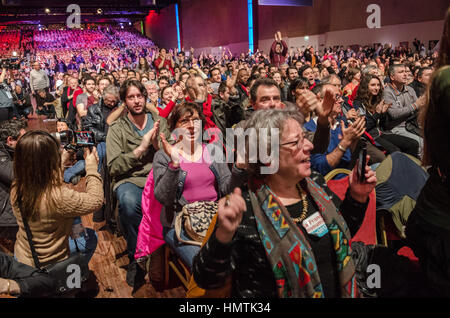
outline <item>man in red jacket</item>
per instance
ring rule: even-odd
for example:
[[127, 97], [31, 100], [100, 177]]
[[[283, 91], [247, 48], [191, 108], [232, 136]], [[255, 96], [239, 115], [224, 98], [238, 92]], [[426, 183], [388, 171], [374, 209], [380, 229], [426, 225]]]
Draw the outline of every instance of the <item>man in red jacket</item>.
[[285, 41], [282, 40], [281, 33], [279, 30], [275, 35], [275, 40], [271, 46], [270, 55], [271, 64], [272, 64], [278, 67], [285, 62], [287, 57], [288, 47]]

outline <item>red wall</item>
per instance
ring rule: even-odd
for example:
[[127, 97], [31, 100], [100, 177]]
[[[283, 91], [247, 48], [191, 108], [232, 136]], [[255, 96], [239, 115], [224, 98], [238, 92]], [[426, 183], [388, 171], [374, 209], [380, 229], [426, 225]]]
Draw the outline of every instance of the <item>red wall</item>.
[[246, 0], [182, 0], [180, 6], [180, 15], [182, 22], [182, 37], [185, 48], [193, 46], [193, 48], [225, 45], [233, 43], [248, 42], [248, 30], [247, 7]]
[[175, 7], [172, 5], [161, 10], [159, 14], [154, 11], [149, 12], [149, 14], [144, 21], [145, 25], [145, 31], [146, 35], [154, 41], [157, 46], [168, 48], [173, 48], [177, 47], [177, 32], [176, 28]]
[[262, 6], [258, 6], [259, 28], [259, 40], [273, 38], [275, 31], [280, 30], [285, 36], [292, 37], [320, 34], [327, 32], [362, 28], [366, 28], [366, 21], [370, 13], [366, 13], [367, 6], [371, 4], [378, 4], [381, 9], [381, 26], [411, 23], [439, 20], [443, 20], [448, 6], [448, 0], [434, 0], [430, 1], [414, 0], [314, 0], [314, 7], [296, 7]]
[[[283, 36], [289, 38], [321, 34], [334, 31], [366, 28], [366, 20], [369, 15], [366, 11], [368, 4], [378, 4], [381, 8], [381, 26], [443, 20], [448, 4], [448, 0], [434, 0], [430, 1], [418, 0], [314, 0], [314, 7], [297, 7], [259, 6], [256, 12], [257, 17], [258, 39], [255, 38], [255, 45], [258, 40], [272, 39], [276, 31], [281, 31]], [[191, 47], [198, 48], [225, 46], [232, 44], [248, 42], [248, 27], [247, 0], [181, 0], [179, 13], [181, 21], [181, 31], [183, 44], [186, 50]], [[175, 10], [173, 5], [162, 10], [160, 14], [155, 13], [147, 17], [145, 27], [147, 35], [153, 39], [157, 45], [165, 47], [177, 47]]]

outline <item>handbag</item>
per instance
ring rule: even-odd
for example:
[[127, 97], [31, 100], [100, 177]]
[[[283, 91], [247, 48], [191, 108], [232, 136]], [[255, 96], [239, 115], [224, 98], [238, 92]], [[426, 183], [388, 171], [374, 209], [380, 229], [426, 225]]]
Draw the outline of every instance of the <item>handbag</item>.
[[62, 295], [81, 287], [81, 286], [76, 287], [72, 284], [68, 284], [70, 277], [73, 273], [69, 266], [73, 265], [77, 265], [80, 270], [80, 281], [83, 282], [87, 280], [89, 272], [88, 265], [78, 247], [76, 239], [74, 239], [77, 252], [73, 253], [66, 259], [62, 261], [42, 267], [37, 255], [32, 239], [33, 239], [31, 231], [27, 221], [21, 212], [22, 219], [25, 227], [27, 237], [30, 247], [35, 265], [42, 273], [47, 273], [55, 282], [55, 288], [54, 295]]
[[[209, 201], [199, 201], [190, 203], [183, 206], [182, 211], [175, 216], [175, 231], [178, 241], [183, 243], [200, 246], [208, 230], [211, 221], [217, 212], [218, 206], [217, 202]], [[190, 240], [188, 240], [181, 238], [181, 234], [182, 230]]]
[[[201, 289], [195, 281], [194, 276], [195, 275], [191, 275], [190, 278], [186, 294], [186, 298], [230, 298], [232, 289], [232, 275], [228, 276], [226, 279], [224, 286], [214, 289]], [[203, 247], [209, 239], [214, 231], [217, 220], [217, 213], [213, 218], [210, 225], [202, 244]]]

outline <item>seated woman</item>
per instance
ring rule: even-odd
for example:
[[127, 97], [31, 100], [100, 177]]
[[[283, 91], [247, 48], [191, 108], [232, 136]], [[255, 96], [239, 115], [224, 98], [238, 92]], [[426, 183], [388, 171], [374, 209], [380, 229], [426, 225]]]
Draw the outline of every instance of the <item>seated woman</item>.
[[[242, 193], [240, 189], [235, 189], [231, 195], [219, 200], [218, 216], [215, 230], [194, 260], [193, 277], [200, 288], [209, 289], [222, 287], [230, 276], [232, 286], [231, 297], [358, 297], [355, 275], [355, 264], [351, 255], [350, 240], [360, 227], [367, 207], [369, 195], [375, 187], [376, 181], [375, 173], [366, 165], [364, 173], [365, 180], [362, 184], [358, 182], [356, 167], [352, 172], [349, 179], [350, 185], [343, 202], [332, 192], [328, 189], [323, 178], [311, 171], [310, 157], [313, 146], [304, 136], [303, 119], [299, 112], [287, 110], [261, 110], [254, 113], [247, 123], [246, 128], [253, 128], [261, 132], [261, 128], [276, 129], [280, 132], [279, 141], [279, 167], [277, 172], [272, 174], [263, 174], [264, 165], [260, 163], [250, 163], [247, 170], [252, 178], [248, 189]], [[259, 144], [261, 136], [257, 136]]]
[[441, 140], [444, 136], [448, 136], [450, 116], [450, 66], [445, 66], [436, 71], [432, 79], [429, 94], [430, 98], [423, 115], [424, 139], [424, 155], [423, 162], [424, 166], [430, 166], [429, 172], [430, 176], [419, 196], [414, 209], [409, 216], [406, 227], [406, 237], [409, 244], [418, 258], [422, 269], [438, 297], [450, 297], [450, 219], [449, 210], [450, 202], [449, 198], [450, 188], [450, 142]]
[[[189, 203], [201, 201], [215, 201], [227, 194], [234, 188], [243, 182], [245, 172], [234, 166], [231, 173], [223, 156], [220, 162], [214, 159], [222, 150], [216, 146], [209, 144], [208, 146], [200, 141], [203, 135], [202, 122], [204, 118], [202, 111], [196, 103], [184, 102], [176, 105], [168, 121], [171, 132], [176, 129], [179, 134], [176, 146], [170, 145], [162, 135], [163, 148], [155, 154], [153, 166], [153, 174], [155, 186], [154, 191], [155, 198], [164, 206], [161, 215], [161, 222], [163, 226], [163, 233], [165, 240], [181, 258], [187, 266], [192, 267], [193, 258], [199, 250], [199, 246], [191, 245], [178, 242], [173, 225], [175, 214], [181, 212], [183, 206]], [[182, 232], [182, 239], [186, 239]]]
[[[11, 200], [13, 211], [19, 226], [14, 252], [18, 261], [31, 266], [37, 266], [34, 262], [23, 221], [25, 217], [31, 231], [36, 252], [41, 266], [45, 267], [68, 258], [70, 253], [69, 242], [74, 218], [94, 212], [101, 208], [104, 200], [103, 193], [102, 181], [97, 171], [98, 159], [95, 146], [91, 152], [87, 147], [85, 156], [87, 185], [86, 183], [86, 192], [77, 192], [62, 185], [62, 172], [64, 163], [70, 155], [64, 150], [60, 155], [60, 145], [54, 137], [45, 132], [37, 130], [28, 132], [22, 136], [17, 144], [14, 162], [14, 179], [11, 191]], [[92, 254], [88, 253], [84, 259], [88, 262]]]
[[168, 117], [176, 104], [176, 102], [178, 98], [178, 92], [174, 90], [171, 86], [167, 86], [162, 89], [161, 94], [161, 103], [157, 108], [159, 113], [161, 117], [166, 118]]
[[361, 72], [359, 69], [355, 68], [350, 68], [348, 71], [347, 78], [349, 83], [344, 87], [343, 92], [343, 97], [347, 97], [353, 94], [353, 92], [358, 85], [361, 79]]
[[366, 118], [366, 133], [364, 136], [368, 141], [380, 145], [390, 154], [396, 151], [400, 151], [411, 155], [417, 157], [419, 146], [418, 142], [410, 138], [382, 130], [383, 124], [386, 118], [388, 108], [392, 105], [384, 103], [383, 96], [383, 86], [379, 78], [374, 75], [367, 74], [363, 78], [360, 84], [353, 106], [360, 114], [364, 114]]

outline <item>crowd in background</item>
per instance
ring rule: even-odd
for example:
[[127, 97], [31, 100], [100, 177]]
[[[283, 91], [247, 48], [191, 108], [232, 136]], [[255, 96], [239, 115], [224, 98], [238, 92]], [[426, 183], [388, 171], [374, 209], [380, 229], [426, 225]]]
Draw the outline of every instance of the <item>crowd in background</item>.
[[[318, 53], [313, 47], [289, 49], [280, 32], [276, 32], [271, 50], [233, 54], [225, 49], [218, 56], [193, 50], [157, 48], [153, 42], [134, 31], [111, 27], [96, 30], [54, 30], [28, 32], [21, 52], [18, 32], [0, 33], [1, 56], [16, 48], [20, 54], [20, 69], [3, 69], [0, 80], [13, 99], [13, 105], [1, 113], [0, 134], [3, 158], [10, 163], [6, 191], [2, 194], [5, 207], [0, 215], [0, 226], [18, 226], [15, 254], [18, 261], [31, 267], [35, 264], [27, 239], [24, 221], [28, 216], [41, 264], [50, 264], [63, 260], [81, 245], [88, 264], [96, 245], [96, 233], [72, 232], [80, 223], [80, 216], [94, 212], [95, 222], [111, 218], [114, 202], [118, 204], [118, 221], [126, 241], [129, 260], [127, 283], [136, 288], [144, 284], [147, 272], [154, 287], [162, 282], [160, 263], [163, 244], [167, 244], [191, 270], [196, 283], [205, 290], [225, 286], [227, 277], [232, 277], [231, 297], [292, 297], [425, 296], [450, 295], [450, 275], [448, 271], [448, 206], [440, 195], [449, 190], [449, 166], [435, 152], [449, 159], [448, 132], [440, 123], [449, 119], [449, 40], [445, 33], [440, 43], [440, 52], [428, 50], [417, 39], [409, 50], [389, 45], [326, 48]], [[389, 209], [395, 216], [398, 233], [419, 259], [421, 271], [389, 249], [373, 246], [350, 245], [350, 239], [361, 228], [370, 195], [376, 186], [388, 182], [379, 175], [390, 161], [389, 175], [398, 182], [405, 177], [395, 165], [405, 163], [418, 177], [406, 186], [422, 185], [407, 200], [398, 189], [377, 192], [377, 203], [391, 201]], [[216, 153], [239, 158], [239, 150], [226, 148], [225, 138], [229, 128], [280, 129], [279, 171], [269, 176], [260, 175], [264, 164], [238, 160], [233, 164], [215, 162]], [[217, 225], [206, 245], [191, 244], [185, 232], [177, 232], [175, 221], [184, 207], [192, 207], [199, 202], [216, 202]], [[58, 120], [58, 132], [87, 129], [96, 137], [94, 150], [64, 148], [60, 158], [49, 134], [25, 132], [26, 121], [39, 117]], [[327, 187], [324, 177], [339, 167], [351, 171], [345, 198], [341, 200]], [[364, 273], [369, 261], [358, 259], [358, 254], [384, 266], [383, 289], [374, 291], [364, 284]], [[63, 190], [65, 183], [77, 184], [84, 175], [87, 179], [86, 194]], [[8, 281], [8, 291], [30, 295], [33, 287]], [[361, 180], [357, 174], [362, 148], [368, 155]], [[317, 220], [317, 212], [321, 215], [317, 231], [302, 221]], [[41, 170], [51, 177], [38, 179], [32, 173]], [[422, 187], [435, 198], [418, 197]], [[290, 231], [285, 232], [277, 220], [283, 217]], [[443, 132], [441, 145], [430, 140]], [[40, 182], [46, 185], [40, 190], [29, 190]], [[279, 255], [272, 253], [271, 243], [279, 247]], [[26, 148], [39, 141], [46, 147]], [[431, 207], [434, 212], [428, 219], [426, 210]], [[0, 278], [0, 287], [6, 286], [6, 280]], [[334, 179], [346, 179], [341, 172]], [[184, 129], [183, 133], [173, 134], [176, 129]], [[37, 204], [44, 196], [46, 204]], [[28, 211], [41, 215], [34, 218]], [[206, 135], [208, 140], [197, 141]], [[49, 159], [38, 160], [47, 154]]]

